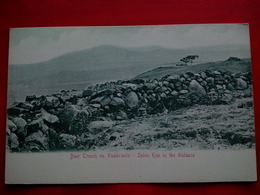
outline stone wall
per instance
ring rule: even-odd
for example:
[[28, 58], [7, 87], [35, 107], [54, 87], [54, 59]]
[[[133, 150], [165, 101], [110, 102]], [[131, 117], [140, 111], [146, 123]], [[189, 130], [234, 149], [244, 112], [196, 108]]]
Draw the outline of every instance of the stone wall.
[[86, 141], [91, 134], [92, 129], [89, 127], [89, 123], [96, 120], [101, 121], [133, 119], [137, 117], [147, 117], [152, 114], [165, 113], [178, 109], [191, 106], [197, 104], [209, 105], [216, 104], [231, 104], [236, 98], [252, 96], [252, 83], [251, 72], [243, 73], [242, 72], [234, 73], [227, 71], [213, 71], [207, 70], [196, 74], [189, 72], [179, 75], [168, 75], [159, 79], [138, 79], [125, 81], [109, 82], [103, 84], [90, 86], [83, 91], [70, 90], [70, 91], [63, 90], [59, 93], [46, 96], [37, 97], [33, 95], [27, 96], [25, 102], [15, 103], [8, 108], [7, 133], [7, 144], [10, 151], [42, 151], [74, 149], [78, 149], [79, 142]]

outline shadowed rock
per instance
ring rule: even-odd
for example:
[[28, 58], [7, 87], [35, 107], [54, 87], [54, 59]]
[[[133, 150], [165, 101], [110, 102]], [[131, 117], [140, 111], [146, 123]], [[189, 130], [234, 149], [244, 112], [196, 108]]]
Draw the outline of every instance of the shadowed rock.
[[60, 119], [59, 131], [65, 130], [63, 131], [73, 134], [79, 134], [83, 132], [87, 131], [87, 126], [89, 122], [89, 113], [88, 113], [83, 110], [81, 110], [74, 105], [69, 105], [71, 106], [68, 106], [62, 110], [60, 112], [58, 115], [59, 121]]
[[61, 148], [67, 149], [71, 149], [75, 147], [76, 141], [76, 136], [71, 135], [67, 134], [60, 134], [58, 138], [59, 144]]
[[35, 132], [26, 137], [25, 142], [28, 148], [27, 149], [31, 151], [45, 151], [49, 149], [48, 140], [48, 138], [40, 131], [36, 131], [38, 132]]

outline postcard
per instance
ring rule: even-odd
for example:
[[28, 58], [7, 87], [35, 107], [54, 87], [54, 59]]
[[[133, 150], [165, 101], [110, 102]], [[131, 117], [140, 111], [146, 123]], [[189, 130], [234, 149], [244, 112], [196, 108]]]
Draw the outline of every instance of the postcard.
[[6, 184], [63, 184], [86, 183], [157, 183], [257, 181], [256, 168], [254, 109], [252, 86], [252, 66], [250, 52], [249, 24], [192, 24], [184, 25], [120, 26], [15, 28], [10, 29], [6, 139], [6, 156], [5, 179]]

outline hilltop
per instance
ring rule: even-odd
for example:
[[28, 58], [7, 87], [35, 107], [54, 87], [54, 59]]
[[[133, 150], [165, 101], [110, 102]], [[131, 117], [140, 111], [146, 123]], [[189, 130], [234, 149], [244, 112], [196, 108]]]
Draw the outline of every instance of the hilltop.
[[246, 59], [242, 59], [238, 61], [229, 60], [214, 62], [204, 63], [187, 66], [171, 66], [159, 67], [143, 73], [133, 78], [133, 80], [136, 79], [148, 79], [161, 78], [167, 75], [176, 74], [184, 74], [188, 72], [198, 73], [205, 70], [209, 70], [213, 71], [220, 70], [236, 72], [247, 72], [251, 71], [251, 60], [247, 58]]

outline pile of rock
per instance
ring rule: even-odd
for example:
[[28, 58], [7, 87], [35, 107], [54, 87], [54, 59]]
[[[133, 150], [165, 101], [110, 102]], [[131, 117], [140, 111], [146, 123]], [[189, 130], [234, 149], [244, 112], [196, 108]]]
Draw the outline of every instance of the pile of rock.
[[94, 133], [89, 126], [91, 121], [123, 120], [138, 117], [144, 117], [150, 114], [164, 113], [172, 110], [197, 104], [230, 104], [234, 99], [242, 94], [245, 96], [251, 96], [251, 90], [247, 90], [252, 83], [251, 73], [234, 73], [227, 71], [213, 71], [207, 70], [196, 74], [189, 72], [179, 75], [168, 75], [160, 79], [137, 79], [125, 81], [109, 82], [103, 84], [91, 86], [83, 91], [79, 91], [73, 90], [69, 91], [63, 90], [60, 93], [47, 96], [27, 96], [25, 102], [15, 103], [8, 108], [7, 133], [8, 146], [11, 151], [44, 151], [66, 149], [76, 149], [85, 144], [90, 136]]

